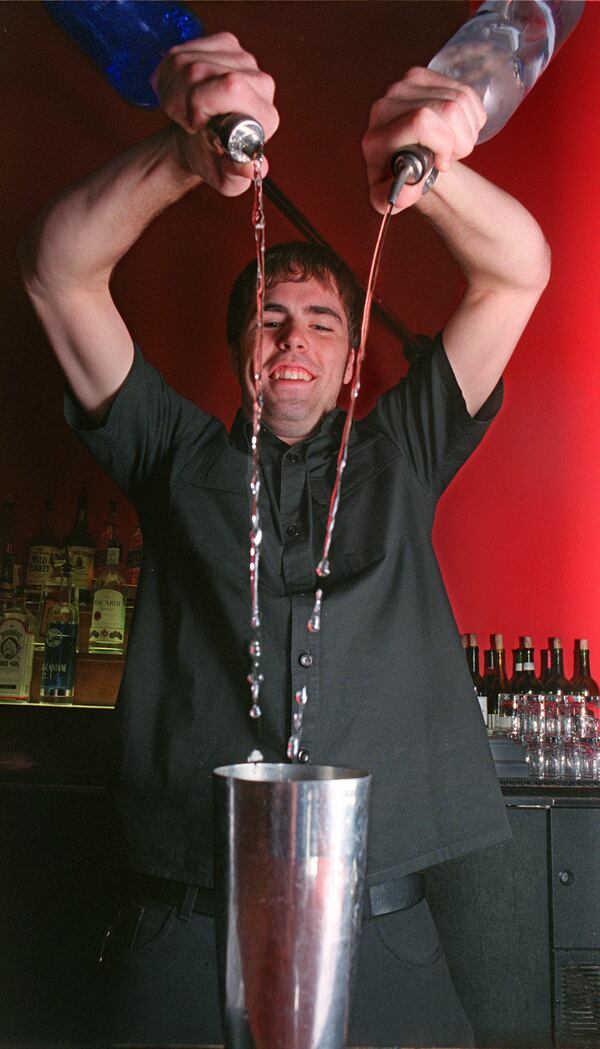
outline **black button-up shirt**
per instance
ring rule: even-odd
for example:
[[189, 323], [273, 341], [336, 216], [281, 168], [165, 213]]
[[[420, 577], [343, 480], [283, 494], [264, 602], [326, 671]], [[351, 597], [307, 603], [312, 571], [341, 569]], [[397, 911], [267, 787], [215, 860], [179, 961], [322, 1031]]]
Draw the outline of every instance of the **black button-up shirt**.
[[298, 761], [366, 769], [373, 774], [368, 871], [370, 880], [399, 876], [507, 837], [508, 826], [478, 704], [432, 546], [431, 531], [438, 497], [480, 440], [501, 402], [500, 385], [474, 420], [469, 414], [440, 340], [423, 340], [406, 376], [354, 427], [330, 555], [331, 575], [325, 579], [320, 633], [308, 632], [344, 415], [335, 409], [312, 438], [290, 447], [262, 428], [260, 517], [263, 533], [259, 574], [264, 681], [260, 701], [263, 717], [249, 719], [248, 644], [250, 629], [249, 546], [249, 424], [239, 413], [231, 431], [173, 391], [136, 350], [134, 365], [103, 426], [94, 429], [68, 395], [67, 419], [138, 510], [144, 537], [144, 559], [116, 718], [114, 796], [120, 843], [116, 861], [144, 872], [203, 885], [211, 884], [211, 771], [217, 766], [243, 761], [258, 747], [267, 761], [285, 761], [295, 693], [308, 689]]

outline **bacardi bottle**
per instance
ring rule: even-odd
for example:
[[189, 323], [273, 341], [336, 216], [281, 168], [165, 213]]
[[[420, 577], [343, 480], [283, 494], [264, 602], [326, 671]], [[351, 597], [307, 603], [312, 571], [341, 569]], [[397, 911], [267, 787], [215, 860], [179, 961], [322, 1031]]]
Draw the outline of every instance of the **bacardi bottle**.
[[106, 551], [106, 565], [96, 579], [94, 585], [92, 611], [89, 635], [88, 650], [91, 654], [100, 652], [122, 654], [124, 650], [127, 591], [127, 584], [120, 570], [120, 546], [117, 539], [109, 541]]

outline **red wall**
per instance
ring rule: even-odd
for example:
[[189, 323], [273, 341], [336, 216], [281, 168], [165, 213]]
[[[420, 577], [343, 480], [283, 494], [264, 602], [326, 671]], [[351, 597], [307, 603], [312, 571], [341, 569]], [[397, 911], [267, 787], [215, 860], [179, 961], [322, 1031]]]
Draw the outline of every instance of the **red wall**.
[[[532, 634], [537, 647], [557, 633], [569, 649], [574, 637], [587, 636], [600, 673], [600, 627], [596, 598], [600, 592], [598, 451], [599, 395], [597, 261], [596, 243], [600, 230], [597, 182], [599, 109], [595, 65], [600, 48], [600, 5], [589, 0], [581, 23], [505, 131], [473, 154], [472, 165], [520, 198], [539, 220], [553, 248], [553, 279], [508, 369], [505, 407], [484, 443], [442, 499], [434, 537], [461, 630], [504, 632], [509, 648], [523, 632]], [[47, 491], [55, 493], [55, 526], [63, 533], [70, 525], [80, 484], [90, 485], [91, 521], [97, 532], [112, 489], [61, 421], [61, 378], [19, 285], [14, 259], [19, 235], [42, 204], [63, 185], [163, 124], [160, 114], [137, 110], [121, 101], [52, 24], [39, 3], [5, 2], [0, 5], [4, 155], [2, 178], [2, 420], [6, 422], [2, 451], [2, 492], [17, 502], [16, 524], [22, 553]], [[464, 0], [413, 2], [216, 2], [191, 4], [210, 30], [230, 28], [276, 78], [282, 126], [269, 149], [272, 178], [364, 279], [379, 221], [368, 204], [359, 145], [371, 102], [411, 64], [425, 63], [469, 13]], [[253, 250], [248, 196], [229, 202], [202, 188], [160, 217], [123, 262], [114, 279], [114, 294], [136, 340], [178, 389], [228, 422], [237, 404], [236, 386], [229, 374], [223, 329], [227, 287]], [[432, 332], [441, 327], [461, 292], [460, 275], [445, 251], [415, 214], [395, 218], [386, 246], [378, 293], [411, 330]], [[361, 410], [404, 370], [399, 345], [379, 324], [373, 325]], [[292, 226], [267, 204], [267, 236], [270, 243], [295, 236]], [[122, 500], [123, 531], [130, 533], [133, 517]]]

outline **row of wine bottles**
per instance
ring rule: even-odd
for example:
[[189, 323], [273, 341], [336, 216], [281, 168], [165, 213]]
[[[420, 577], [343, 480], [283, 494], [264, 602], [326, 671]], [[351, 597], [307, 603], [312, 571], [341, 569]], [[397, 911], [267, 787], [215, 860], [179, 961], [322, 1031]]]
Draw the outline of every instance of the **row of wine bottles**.
[[531, 636], [519, 636], [519, 647], [512, 650], [513, 660], [512, 675], [508, 671], [503, 634], [490, 634], [490, 647], [484, 650], [484, 665], [481, 673], [480, 654], [477, 635], [471, 633], [460, 635], [473, 683], [489, 726], [494, 728], [495, 718], [499, 712], [499, 697], [511, 695], [536, 695], [585, 697], [591, 699], [600, 696], [600, 688], [591, 674], [589, 645], [587, 639], [574, 639], [573, 676], [569, 679], [564, 672], [564, 655], [562, 641], [560, 637], [549, 637], [547, 648], [541, 648], [539, 655], [539, 668], [536, 668], [536, 653]]

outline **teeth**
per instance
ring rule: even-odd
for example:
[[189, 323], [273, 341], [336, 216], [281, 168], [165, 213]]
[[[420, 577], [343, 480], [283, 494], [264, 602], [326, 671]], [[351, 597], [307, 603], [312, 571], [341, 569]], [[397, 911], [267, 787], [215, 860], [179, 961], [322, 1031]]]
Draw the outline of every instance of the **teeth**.
[[276, 372], [274, 377], [277, 379], [299, 380], [307, 382], [311, 382], [311, 377], [306, 371], [289, 368], [281, 369]]

